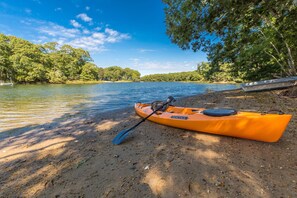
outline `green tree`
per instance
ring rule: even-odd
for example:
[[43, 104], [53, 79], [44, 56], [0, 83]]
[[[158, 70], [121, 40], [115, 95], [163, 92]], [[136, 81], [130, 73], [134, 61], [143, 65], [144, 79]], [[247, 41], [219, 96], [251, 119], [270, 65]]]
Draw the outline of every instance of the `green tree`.
[[98, 80], [104, 80], [104, 69], [100, 67], [98, 69]]
[[262, 0], [235, 1], [229, 0], [209, 0], [205, 1], [183, 0], [163, 0], [167, 5], [165, 9], [166, 16], [167, 32], [171, 40], [183, 49], [202, 50], [208, 54], [212, 71], [219, 71], [222, 64], [226, 63], [231, 64], [237, 73], [244, 79], [254, 79], [269, 78], [273, 76], [284, 76], [297, 75], [296, 60], [297, 62], [297, 52], [296, 48], [297, 42], [295, 35], [297, 31], [297, 10], [293, 0], [285, 0], [281, 1], [275, 0], [266, 1]]
[[88, 51], [86, 51], [80, 48], [74, 48], [69, 45], [60, 45], [56, 42], [51, 42], [41, 45], [32, 43], [23, 39], [12, 36], [7, 36], [3, 34], [0, 34], [0, 80], [5, 81], [11, 78], [18, 83], [35, 83], [39, 82], [60, 83], [64, 83], [68, 80], [108, 80], [113, 81], [124, 80], [139, 81], [140, 77], [140, 73], [138, 71], [127, 68], [123, 69], [118, 66], [109, 67], [104, 69], [102, 68], [98, 68], [95, 64], [91, 63], [93, 61]]
[[137, 71], [129, 68], [125, 68], [123, 71], [122, 81], [123, 80], [138, 81], [140, 80], [140, 73]]
[[140, 72], [139, 72], [135, 70], [134, 69], [131, 76], [131, 80], [135, 82], [136, 81], [140, 81], [140, 74], [141, 76]]
[[82, 68], [87, 62], [92, 60], [88, 52], [82, 49], [72, 47], [68, 45], [59, 46], [58, 43], [52, 42], [42, 45], [41, 51], [47, 54], [47, 60], [46, 62], [48, 66], [48, 72], [47, 77], [50, 83], [63, 83], [69, 80], [76, 80], [80, 79], [81, 71], [82, 73]]
[[9, 39], [10, 48], [12, 49], [12, 53], [10, 57], [9, 56], [9, 60], [12, 64], [12, 70], [14, 71], [14, 75], [13, 78], [18, 82], [25, 83], [29, 83], [42, 82], [46, 80], [45, 73], [46, 71], [41, 60], [43, 55], [39, 49], [39, 46], [31, 43], [22, 39], [20, 39], [16, 37], [10, 36]]
[[12, 52], [10, 47], [9, 44], [9, 38], [2, 34], [0, 34], [0, 80], [6, 81], [13, 77], [13, 73], [11, 63], [9, 59], [10, 56]]
[[189, 72], [180, 72], [164, 74], [154, 74], [148, 75], [141, 77], [141, 80], [144, 81], [161, 82], [166, 82], [183, 81], [198, 81], [202, 80], [202, 76], [196, 71], [191, 71]]
[[53, 69], [55, 70], [50, 70], [47, 75], [50, 83], [60, 84], [64, 84], [67, 80], [67, 77], [60, 71], [62, 70], [57, 70]]
[[93, 80], [97, 80], [99, 79], [98, 74], [99, 69], [95, 64], [91, 63], [87, 63], [82, 67], [82, 71], [80, 75], [80, 79], [85, 80], [83, 81]]
[[[126, 68], [124, 69], [118, 66], [110, 66], [112, 67], [107, 67], [103, 69], [103, 72], [100, 68], [99, 73], [101, 74], [98, 76], [104, 76], [103, 79], [103, 80], [110, 81], [129, 80], [127, 81], [139, 81], [140, 79], [140, 74], [138, 71], [128, 68]], [[102, 77], [99, 77], [99, 78], [100, 79]]]
[[122, 80], [122, 77], [124, 73], [122, 68], [118, 66], [113, 66], [105, 68], [104, 69], [104, 80], [111, 81], [115, 81]]

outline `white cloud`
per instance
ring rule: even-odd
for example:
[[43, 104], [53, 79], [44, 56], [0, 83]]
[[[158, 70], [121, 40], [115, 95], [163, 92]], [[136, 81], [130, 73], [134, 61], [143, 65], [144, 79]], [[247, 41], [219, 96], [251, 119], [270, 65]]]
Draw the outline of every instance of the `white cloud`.
[[139, 62], [141, 60], [138, 58], [132, 58], [128, 59], [130, 60], [135, 64]]
[[130, 59], [131, 63], [131, 67], [140, 71], [141, 71], [141, 74], [144, 75], [155, 73], [165, 73], [179, 72], [186, 71], [191, 71], [195, 70], [197, 66], [197, 62], [195, 61], [184, 61], [180, 62], [162, 61], [156, 61], [146, 60], [139, 58], [132, 58]]
[[79, 14], [76, 16], [76, 17], [84, 21], [85, 22], [92, 22], [92, 18], [90, 18], [87, 14], [83, 13]]
[[153, 52], [157, 50], [147, 49], [139, 49], [139, 52], [143, 53], [148, 52]]
[[116, 31], [112, 29], [108, 28], [107, 29], [106, 27], [105, 32], [107, 35], [107, 36], [106, 40], [111, 43], [115, 43], [120, 41], [121, 40], [129, 39], [131, 37], [127, 34], [123, 34]]
[[89, 8], [91, 7], [87, 6], [85, 8], [87, 11], [91, 9]]
[[71, 38], [75, 38], [80, 32], [79, 30], [70, 28], [66, 28], [64, 27], [51, 22], [47, 22], [46, 25], [38, 27], [37, 28], [38, 31], [52, 37], [62, 37]]
[[25, 11], [27, 14], [31, 14], [32, 12], [32, 10], [30, 9], [25, 9]]
[[104, 30], [98, 31], [94, 29], [87, 29], [85, 28], [81, 30], [77, 29], [79, 22], [77, 25], [75, 20], [71, 20], [71, 24], [76, 28], [67, 28], [52, 22], [30, 19], [32, 20], [22, 20], [21, 22], [28, 25], [28, 27], [33, 27], [35, 31], [37, 31], [39, 36], [33, 41], [38, 43], [51, 42], [57, 42], [61, 45], [66, 44], [72, 45], [74, 47], [78, 47], [93, 52], [98, 52], [107, 51], [105, 45], [123, 41], [130, 38], [130, 35], [114, 30], [110, 28], [105, 28]]
[[109, 28], [107, 28], [106, 27], [105, 32], [112, 36], [114, 36], [118, 35], [118, 32]]
[[106, 35], [103, 33], [96, 33], [98, 32], [92, 34], [93, 39], [94, 38], [100, 40], [105, 40], [106, 39]]
[[85, 29], [83, 30], [83, 34], [90, 34], [91, 32], [89, 30]]
[[79, 47], [90, 50], [91, 51], [106, 51], [105, 44], [111, 43], [114, 43], [119, 42], [123, 40], [129, 39], [131, 37], [127, 34], [124, 34], [114, 30], [107, 28], [106, 28], [104, 32], [99, 32], [95, 31], [89, 36], [83, 36], [75, 39], [70, 43], [75, 47]]
[[32, 24], [32, 23], [27, 20], [22, 20], [19, 22], [28, 26]]
[[79, 28], [83, 26], [82, 25], [78, 23], [78, 22], [74, 20], [70, 20], [71, 25], [75, 27], [75, 28]]
[[96, 27], [95, 29], [94, 27], [94, 30], [99, 31], [103, 28], [100, 27]]
[[90, 51], [94, 51], [101, 52], [106, 50], [104, 45], [105, 43], [105, 42], [104, 38], [96, 38], [92, 36], [87, 36], [89, 37], [80, 37], [70, 42], [71, 45], [78, 48], [88, 49]]
[[37, 39], [33, 40], [33, 42], [39, 43], [43, 43], [47, 41], [49, 38], [45, 36], [38, 36]]
[[62, 11], [62, 8], [58, 7], [59, 8], [55, 8], [54, 11]]

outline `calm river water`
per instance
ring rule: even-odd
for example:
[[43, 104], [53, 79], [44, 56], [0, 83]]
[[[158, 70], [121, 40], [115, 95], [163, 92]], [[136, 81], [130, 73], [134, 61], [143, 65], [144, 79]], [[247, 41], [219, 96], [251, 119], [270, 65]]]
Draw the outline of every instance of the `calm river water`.
[[42, 124], [63, 116], [78, 113], [88, 116], [97, 113], [133, 106], [135, 102], [150, 102], [156, 100], [164, 100], [171, 95], [177, 98], [204, 93], [207, 89], [216, 90], [222, 90], [238, 88], [238, 85], [224, 84], [206, 84], [190, 83], [168, 82], [146, 82], [142, 83], [111, 83], [88, 85], [19, 85], [11, 87], [0, 86], [0, 132], [29, 125]]

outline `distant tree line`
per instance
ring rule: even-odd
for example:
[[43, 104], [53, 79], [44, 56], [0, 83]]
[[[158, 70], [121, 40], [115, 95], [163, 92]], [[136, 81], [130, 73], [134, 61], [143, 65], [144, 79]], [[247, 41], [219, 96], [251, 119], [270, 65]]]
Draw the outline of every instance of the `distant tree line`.
[[118, 66], [112, 66], [102, 69], [104, 68], [99, 68], [99, 80], [112, 81], [118, 81], [122, 80], [127, 81], [139, 81], [140, 79], [140, 73], [136, 70], [135, 70], [128, 68], [124, 68], [124, 69]]
[[206, 62], [201, 63], [197, 65], [197, 70], [193, 71], [185, 72], [180, 72], [164, 74], [154, 74], [148, 75], [141, 77], [141, 81], [162, 82], [183, 81], [191, 81], [212, 82], [235, 82], [239, 83], [243, 81], [243, 79], [239, 77], [238, 77], [237, 73], [233, 71], [233, 68], [231, 64], [221, 64], [219, 68], [215, 70], [212, 68], [210, 63]]
[[154, 74], [141, 77], [138, 71], [128, 68], [122, 68], [118, 66], [113, 66], [105, 68], [98, 67], [93, 63], [89, 52], [79, 48], [74, 48], [68, 44], [60, 46], [57, 42], [53, 42], [42, 44], [34, 44], [28, 41], [12, 36], [7, 36], [0, 33], [0, 81], [9, 81], [10, 79], [17, 83], [65, 83], [68, 81], [74, 81], [78, 80], [87, 81], [146, 81], [163, 81], [167, 82], [174, 81], [185, 81], [230, 82], [241, 82], [244, 78], [236, 68], [234, 64], [228, 63], [219, 64], [217, 67], [213, 67], [211, 63], [199, 63], [196, 71], [170, 73], [166, 74]]
[[148, 75], [141, 77], [141, 81], [160, 82], [164, 82], [181, 81], [199, 81], [202, 79], [201, 76], [202, 75], [199, 75], [197, 71], [192, 71], [188, 72], [180, 72], [164, 74], [154, 74]]
[[123, 69], [121, 67], [115, 66], [104, 68], [97, 67], [92, 61], [92, 59], [88, 51], [78, 48], [74, 48], [69, 45], [64, 45], [60, 46], [57, 42], [52, 42], [44, 44], [34, 44], [23, 39], [12, 36], [7, 36], [3, 34], [0, 34], [0, 80], [4, 81], [11, 80], [18, 83], [36, 83], [40, 82], [45, 83], [65, 83], [66, 81], [81, 80], [87, 81], [92, 80], [101, 80], [116, 81], [120, 80], [139, 81], [140, 77], [140, 73], [138, 71], [127, 68]]

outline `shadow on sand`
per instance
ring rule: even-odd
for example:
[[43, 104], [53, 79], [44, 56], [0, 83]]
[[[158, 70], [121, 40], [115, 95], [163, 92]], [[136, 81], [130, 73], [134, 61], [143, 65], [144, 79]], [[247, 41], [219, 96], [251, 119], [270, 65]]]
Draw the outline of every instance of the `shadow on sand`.
[[[197, 197], [290, 197], [297, 197], [296, 177], [297, 170], [295, 120], [291, 122], [283, 138], [278, 142], [272, 144], [193, 132], [168, 127], [148, 122], [143, 123], [125, 143], [119, 146], [112, 145], [111, 141], [118, 132], [140, 121], [131, 108], [87, 117], [77, 114], [71, 116], [67, 114], [44, 125], [29, 126], [1, 133], [0, 150], [0, 197], [40, 197], [44, 196], [53, 197]], [[284, 102], [284, 108], [297, 103], [295, 99], [285, 99], [266, 93], [247, 94], [238, 91], [214, 93], [182, 99], [177, 105], [201, 107], [230, 107], [240, 109], [268, 110], [280, 101]], [[296, 115], [296, 109], [282, 109]]]

